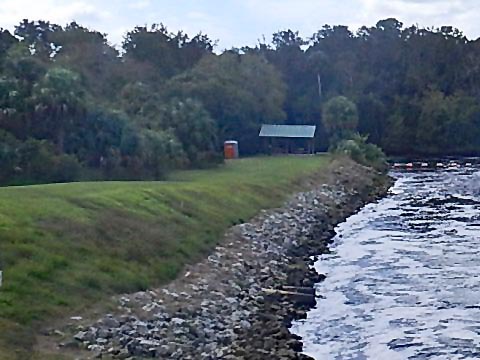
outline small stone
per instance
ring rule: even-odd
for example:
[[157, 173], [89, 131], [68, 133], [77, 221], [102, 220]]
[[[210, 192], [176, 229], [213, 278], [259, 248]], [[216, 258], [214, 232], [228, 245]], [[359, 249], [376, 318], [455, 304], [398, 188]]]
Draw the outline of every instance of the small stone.
[[100, 352], [104, 350], [104, 347], [100, 345], [90, 345], [86, 348], [89, 350], [93, 352]]
[[120, 322], [114, 318], [112, 317], [106, 317], [101, 320], [101, 324], [109, 328], [116, 328], [120, 327]]
[[64, 337], [65, 335], [65, 333], [59, 330], [55, 330], [54, 329], [53, 334], [57, 336]]
[[103, 338], [98, 338], [96, 341], [97, 344], [100, 345], [106, 345], [108, 342], [108, 340]]
[[59, 346], [64, 348], [67, 349], [77, 349], [81, 346], [80, 345], [78, 341], [67, 341], [69, 342], [61, 343], [60, 342]]
[[128, 350], [126, 349], [121, 349], [119, 352], [115, 357], [122, 360], [130, 358], [130, 354]]
[[172, 318], [171, 321], [172, 324], [176, 326], [179, 326], [185, 323], [185, 320], [178, 318]]
[[110, 332], [109, 330], [104, 328], [100, 328], [97, 332], [97, 337], [104, 338], [109, 338], [110, 336]]
[[78, 333], [74, 335], [74, 339], [79, 341], [81, 342], [86, 341], [87, 336], [87, 332], [85, 331], [82, 331], [78, 332]]

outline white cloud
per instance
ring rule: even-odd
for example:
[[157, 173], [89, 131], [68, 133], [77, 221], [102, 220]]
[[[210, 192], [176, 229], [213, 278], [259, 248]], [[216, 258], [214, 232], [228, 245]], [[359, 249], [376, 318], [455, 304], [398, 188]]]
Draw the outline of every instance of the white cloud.
[[32, 20], [43, 19], [48, 20], [55, 23], [64, 24], [70, 21], [78, 19], [91, 19], [98, 22], [107, 20], [109, 16], [108, 13], [97, 8], [90, 2], [80, 1], [64, 2], [66, 1], [50, 0], [36, 1], [26, 5], [25, 3], [14, 0], [2, 0], [0, 4], [0, 23], [2, 27], [11, 28], [16, 25], [24, 19], [28, 19]]
[[351, 4], [359, 2], [356, 0], [345, 1], [331, 0], [299, 0], [295, 1], [289, 0], [265, 0], [261, 1], [253, 0], [244, 0], [245, 7], [261, 32], [257, 34], [257, 38], [264, 34], [269, 41], [273, 32], [287, 29], [298, 30], [303, 37], [310, 37], [326, 24], [337, 25], [346, 25], [350, 26], [360, 24], [360, 20], [356, 12], [357, 8]]
[[457, 0], [448, 0], [430, 1], [426, 0], [422, 1], [416, 0], [391, 0], [387, 2], [380, 0], [367, 0], [366, 3], [367, 10], [373, 14], [381, 15], [394, 14], [400, 14], [407, 17], [418, 17], [423, 18], [428, 17], [432, 19], [436, 19], [444, 17], [448, 17], [448, 15], [468, 10], [462, 5], [462, 2]]
[[[267, 20], [274, 19], [284, 21], [296, 22], [300, 20], [311, 20], [312, 18], [321, 14], [326, 5], [329, 1], [323, 2], [312, 0], [299, 0], [295, 1], [285, 0], [265, 0], [261, 1], [253, 0], [246, 0], [245, 4], [249, 11], [259, 19]], [[267, 18], [264, 16], [268, 15]]]
[[477, 1], [471, 0], [392, 0], [388, 1], [378, 0], [364, 0], [365, 7], [364, 20], [371, 20], [389, 17], [394, 17], [398, 19], [408, 26], [412, 24], [419, 24], [420, 26], [439, 27], [443, 25], [448, 25], [456, 27], [465, 32], [465, 34], [471, 38], [477, 38], [480, 34], [480, 27], [475, 19], [480, 9], [480, 5]]
[[127, 6], [132, 9], [136, 9], [140, 10], [148, 8], [151, 4], [151, 1], [149, 0], [140, 0], [142, 1], [138, 1], [130, 4]]
[[336, 25], [348, 25], [353, 32], [363, 25], [372, 26], [379, 20], [391, 17], [395, 17], [406, 25], [417, 24], [421, 26], [432, 26], [451, 25], [463, 30], [471, 39], [480, 36], [480, 23], [476, 17], [480, 12], [480, 2], [475, 0], [276, 0], [179, 0], [175, 2], [168, 0], [41, 0], [0, 0], [0, 26], [11, 30], [25, 18], [32, 20], [42, 19], [63, 25], [74, 20], [85, 26], [108, 34], [111, 43], [120, 44], [125, 33], [135, 26], [162, 22], [172, 31], [183, 30], [192, 35], [201, 31], [214, 39], [219, 39], [221, 49], [233, 46], [254, 45], [263, 34], [269, 41], [273, 32], [289, 28], [300, 31], [301, 36], [307, 37], [311, 35], [325, 24]]

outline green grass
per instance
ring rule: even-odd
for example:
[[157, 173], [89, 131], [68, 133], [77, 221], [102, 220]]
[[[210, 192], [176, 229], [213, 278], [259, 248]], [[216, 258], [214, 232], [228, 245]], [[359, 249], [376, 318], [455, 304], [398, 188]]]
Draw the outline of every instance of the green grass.
[[40, 327], [52, 320], [83, 309], [116, 293], [136, 291], [163, 283], [174, 278], [186, 263], [197, 261], [214, 247], [228, 227], [253, 217], [260, 209], [277, 206], [294, 190], [299, 179], [320, 170], [330, 159], [326, 156], [311, 157], [273, 157], [236, 160], [216, 169], [178, 172], [165, 182], [93, 182], [0, 188], [0, 267], [3, 271], [4, 283], [0, 291], [0, 358], [27, 357], [33, 346], [34, 336]]

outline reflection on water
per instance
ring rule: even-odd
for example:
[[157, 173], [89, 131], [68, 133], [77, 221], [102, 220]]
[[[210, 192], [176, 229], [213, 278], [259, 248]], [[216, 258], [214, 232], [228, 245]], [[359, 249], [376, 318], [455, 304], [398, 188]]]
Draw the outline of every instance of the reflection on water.
[[378, 203], [369, 205], [338, 227], [331, 254], [322, 256], [315, 266], [319, 272], [327, 274], [327, 279], [319, 285], [316, 292], [326, 297], [318, 300], [317, 307], [309, 313], [307, 320], [295, 323], [291, 331], [303, 337], [305, 353], [317, 359], [389, 359], [480, 359], [480, 172], [473, 168], [462, 168], [454, 171], [416, 172], [399, 172], [391, 174], [398, 179], [389, 196]]

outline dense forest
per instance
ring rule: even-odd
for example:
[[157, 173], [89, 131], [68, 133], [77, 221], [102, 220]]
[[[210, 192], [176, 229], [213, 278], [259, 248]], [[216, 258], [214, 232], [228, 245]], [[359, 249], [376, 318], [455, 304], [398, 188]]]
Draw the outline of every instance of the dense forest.
[[105, 35], [75, 23], [63, 26], [41, 21], [22, 21], [13, 33], [0, 29], [0, 182], [4, 184], [85, 179], [111, 179], [160, 178], [171, 169], [204, 166], [221, 161], [221, 143], [228, 139], [238, 140], [242, 154], [251, 155], [262, 151], [257, 134], [261, 123], [318, 124], [317, 148], [326, 149], [338, 138], [358, 132], [393, 155], [480, 154], [480, 41], [469, 41], [460, 31], [451, 27], [432, 28], [406, 27], [396, 19], [387, 19], [353, 33], [345, 26], [325, 26], [309, 38], [301, 38], [297, 31], [287, 30], [274, 34], [271, 43], [261, 42], [255, 47], [234, 48], [220, 53], [214, 51], [217, 43], [203, 33], [190, 37], [183, 32], [171, 33], [165, 26], [137, 27], [126, 34], [121, 49], [110, 46]]

